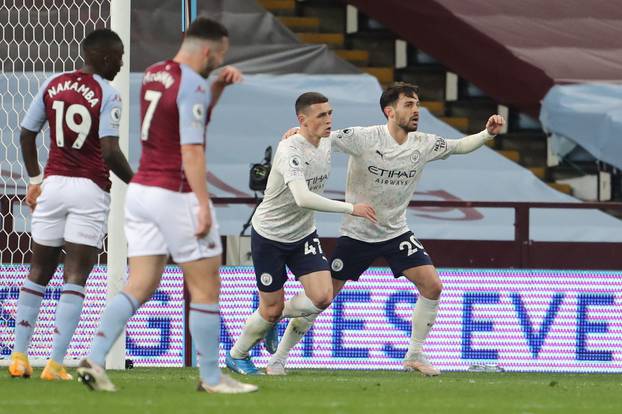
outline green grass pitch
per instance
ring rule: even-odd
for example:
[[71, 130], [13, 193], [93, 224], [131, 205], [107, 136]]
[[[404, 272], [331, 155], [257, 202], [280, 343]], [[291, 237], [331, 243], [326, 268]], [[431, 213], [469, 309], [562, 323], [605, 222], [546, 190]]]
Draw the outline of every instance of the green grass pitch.
[[32, 379], [12, 379], [4, 372], [0, 377], [0, 413], [25, 414], [77, 413], [84, 414], [160, 413], [165, 414], [200, 413], [278, 414], [287, 413], [375, 413], [416, 414], [507, 413], [622, 413], [622, 376], [613, 374], [607, 375], [488, 373], [444, 373], [441, 377], [427, 378], [414, 373], [379, 371], [292, 370], [287, 377], [246, 377], [242, 379], [260, 385], [260, 392], [244, 395], [216, 395], [196, 392], [197, 373], [196, 369], [168, 368], [138, 368], [122, 372], [110, 372], [111, 379], [121, 389], [116, 393], [94, 393], [75, 381], [64, 383], [48, 383], [37, 379], [41, 370], [36, 370]]

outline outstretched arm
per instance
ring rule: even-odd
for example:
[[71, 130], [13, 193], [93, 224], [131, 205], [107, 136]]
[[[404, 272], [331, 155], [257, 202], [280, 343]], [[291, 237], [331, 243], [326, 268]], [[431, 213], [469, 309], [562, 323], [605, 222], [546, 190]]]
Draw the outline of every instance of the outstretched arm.
[[309, 190], [305, 180], [292, 180], [288, 184], [296, 203], [300, 207], [318, 211], [342, 213], [366, 218], [375, 223], [376, 221], [376, 215], [375, 211], [371, 206], [364, 204], [354, 204], [329, 199], [321, 196]]
[[505, 122], [504, 118], [500, 115], [493, 115], [487, 120], [486, 129], [476, 134], [470, 135], [457, 140], [453, 153], [456, 154], [464, 154], [469, 153], [477, 149], [496, 136], [501, 130]]

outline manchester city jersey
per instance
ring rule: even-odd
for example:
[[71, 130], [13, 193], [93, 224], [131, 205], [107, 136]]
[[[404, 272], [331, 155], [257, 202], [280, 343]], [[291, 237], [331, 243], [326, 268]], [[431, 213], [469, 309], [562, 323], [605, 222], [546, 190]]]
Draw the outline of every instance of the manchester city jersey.
[[332, 132], [330, 139], [335, 149], [350, 155], [347, 172], [346, 201], [352, 203], [368, 203], [376, 209], [378, 223], [374, 224], [368, 220], [350, 215], [345, 215], [340, 234], [359, 240], [369, 242], [378, 242], [388, 240], [408, 231], [406, 216], [406, 210], [412, 198], [424, 167], [430, 161], [445, 158], [453, 152], [457, 140], [448, 140], [435, 135], [418, 132], [410, 132], [404, 144], [398, 144], [391, 136], [386, 125], [367, 127], [354, 127]]
[[303, 136], [297, 134], [279, 143], [268, 180], [264, 198], [253, 216], [252, 223], [254, 230], [265, 238], [281, 242], [294, 242], [302, 239], [315, 231], [314, 211], [298, 206], [288, 186], [289, 182], [299, 179], [305, 179], [310, 191], [322, 195], [330, 171], [331, 157], [331, 141], [327, 138], [322, 138], [317, 148], [307, 141]]

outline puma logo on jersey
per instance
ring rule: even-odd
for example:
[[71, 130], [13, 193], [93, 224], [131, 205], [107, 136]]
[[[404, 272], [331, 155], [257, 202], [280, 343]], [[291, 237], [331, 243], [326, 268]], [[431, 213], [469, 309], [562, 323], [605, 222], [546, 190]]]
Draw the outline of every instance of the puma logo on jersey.
[[384, 161], [384, 154], [382, 153], [378, 150], [376, 150], [376, 152]]

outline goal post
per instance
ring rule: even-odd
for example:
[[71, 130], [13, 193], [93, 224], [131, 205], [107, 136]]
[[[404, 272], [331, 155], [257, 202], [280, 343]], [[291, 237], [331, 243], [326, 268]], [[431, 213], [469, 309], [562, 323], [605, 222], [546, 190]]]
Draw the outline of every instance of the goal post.
[[[107, 262], [108, 290], [107, 298], [109, 302], [123, 288], [127, 270], [127, 241], [123, 230], [125, 197], [127, 185], [111, 173], [112, 186], [111, 191], [111, 205], [108, 226], [108, 258]], [[110, 28], [120, 36], [124, 45], [124, 54], [123, 58], [124, 64], [112, 83], [120, 93], [124, 108], [119, 128], [119, 145], [123, 153], [128, 157], [129, 147], [130, 67], [131, 0], [110, 0]], [[125, 369], [125, 330], [111, 349], [106, 362], [106, 369]]]
[[[28, 178], [21, 157], [19, 145], [20, 122], [43, 81], [54, 73], [77, 70], [83, 63], [80, 47], [81, 42], [88, 33], [99, 28], [110, 28], [119, 34], [125, 46], [124, 65], [113, 84], [120, 91], [125, 106], [120, 131], [120, 146], [124, 154], [128, 154], [129, 122], [130, 22], [131, 0], [39, 1], [28, 7], [21, 2], [11, 0], [0, 3], [0, 19], [5, 35], [0, 41], [0, 52], [4, 53], [0, 65], [0, 87], [3, 91], [0, 101], [0, 243], [0, 365], [6, 365], [14, 343], [15, 315], [20, 287], [28, 272], [31, 249], [30, 226], [30, 211], [23, 202]], [[99, 258], [88, 285], [90, 294], [85, 304], [86, 314], [74, 336], [65, 361], [65, 365], [72, 366], [85, 355], [98, 322], [98, 316], [90, 312], [101, 312], [107, 299], [120, 290], [124, 282], [127, 266], [127, 250], [123, 232], [123, 212], [125, 185], [113, 176], [112, 202], [106, 246]], [[62, 287], [62, 266], [58, 268], [46, 291], [29, 350], [29, 356], [33, 366], [42, 366], [50, 354], [55, 310]], [[107, 362], [109, 368], [125, 368], [125, 336], [115, 346]], [[45, 165], [49, 150], [49, 134], [47, 126], [37, 138], [40, 165]], [[104, 260], [107, 253], [108, 263]]]

